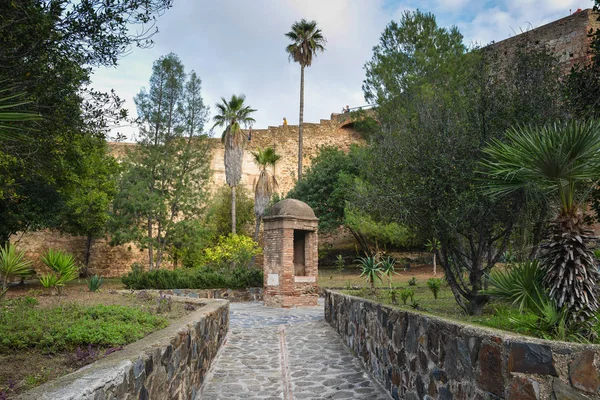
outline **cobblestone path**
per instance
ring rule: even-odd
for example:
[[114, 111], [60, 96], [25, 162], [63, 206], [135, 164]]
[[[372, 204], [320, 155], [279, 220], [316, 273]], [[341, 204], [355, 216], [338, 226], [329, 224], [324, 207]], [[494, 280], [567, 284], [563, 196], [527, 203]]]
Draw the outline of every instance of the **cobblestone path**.
[[232, 399], [353, 399], [386, 400], [391, 399], [363, 370], [358, 360], [343, 345], [338, 335], [323, 319], [323, 306], [298, 309], [280, 309], [264, 307], [261, 303], [231, 303], [230, 308], [230, 331], [226, 342], [221, 349], [207, 377], [207, 381], [197, 400]]

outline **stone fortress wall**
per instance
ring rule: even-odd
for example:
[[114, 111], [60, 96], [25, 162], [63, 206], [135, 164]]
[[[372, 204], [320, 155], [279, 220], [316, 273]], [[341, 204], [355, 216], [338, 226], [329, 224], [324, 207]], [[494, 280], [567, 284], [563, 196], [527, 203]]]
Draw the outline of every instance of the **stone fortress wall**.
[[490, 45], [489, 48], [497, 52], [504, 63], [509, 62], [516, 49], [531, 46], [538, 47], [545, 46], [558, 60], [560, 67], [565, 74], [569, 72], [574, 65], [583, 65], [589, 62], [590, 58], [589, 52], [591, 39], [588, 35], [590, 30], [600, 29], [600, 21], [597, 20], [599, 15], [591, 9], [586, 9], [544, 25]]
[[[269, 146], [274, 147], [282, 157], [276, 166], [275, 171], [279, 186], [279, 193], [284, 195], [295, 185], [297, 174], [298, 125], [288, 125], [286, 126], [271, 126], [266, 129], [253, 129], [245, 150], [242, 168], [243, 173], [241, 182], [252, 194], [254, 183], [258, 177], [259, 170], [253, 159], [251, 152]], [[347, 151], [352, 144], [364, 143], [361, 137], [352, 127], [352, 123], [346, 114], [332, 114], [330, 119], [323, 119], [318, 123], [305, 123], [303, 133], [303, 149], [304, 169], [310, 166], [311, 158], [315, 156], [321, 146], [336, 146]], [[132, 244], [111, 247], [105, 237], [94, 241], [91, 251], [89, 268], [91, 273], [109, 277], [117, 277], [128, 273], [133, 262], [138, 262], [147, 265], [147, 252]], [[22, 235], [16, 235], [10, 240], [26, 252], [26, 256], [34, 261], [34, 268], [38, 271], [44, 272], [45, 268], [39, 260], [41, 255], [49, 248], [65, 250], [75, 255], [78, 261], [83, 262], [86, 238], [62, 234], [57, 231], [46, 231], [28, 232]], [[211, 138], [212, 153], [211, 151], [212, 189], [225, 185], [224, 152], [220, 138]], [[134, 143], [110, 143], [111, 152], [117, 159], [125, 157], [128, 149], [134, 147]]]
[[[598, 15], [587, 9], [491, 45], [490, 48], [500, 53], [500, 57], [506, 64], [516, 49], [522, 46], [545, 46], [556, 55], [565, 74], [576, 64], [583, 64], [589, 60], [589, 49], [590, 39], [587, 35], [590, 29], [600, 28], [600, 22], [596, 20]], [[279, 192], [284, 195], [294, 186], [297, 175], [298, 125], [287, 125], [252, 130], [252, 135], [244, 154], [242, 184], [251, 192], [260, 171], [253, 160], [251, 152], [272, 145], [282, 157], [276, 167], [276, 177], [279, 183]], [[320, 146], [331, 145], [347, 150], [352, 144], [364, 142], [360, 135], [354, 130], [347, 114], [332, 114], [329, 120], [322, 119], [319, 123], [304, 123], [303, 166], [309, 167], [311, 158], [316, 155]], [[110, 247], [106, 238], [94, 241], [90, 262], [90, 271], [107, 277], [123, 275], [128, 272], [133, 262], [147, 263], [147, 254], [132, 245]], [[85, 239], [47, 231], [42, 231], [16, 235], [11, 239], [27, 252], [27, 256], [37, 261], [35, 267], [42, 270], [38, 257], [49, 248], [63, 249], [74, 254], [79, 260], [83, 260]], [[225, 175], [223, 159], [223, 149], [219, 138], [211, 138], [213, 148], [211, 163], [213, 185], [214, 189], [225, 184]], [[130, 143], [111, 143], [111, 149], [116, 158], [123, 157], [128, 148], [135, 145]]]

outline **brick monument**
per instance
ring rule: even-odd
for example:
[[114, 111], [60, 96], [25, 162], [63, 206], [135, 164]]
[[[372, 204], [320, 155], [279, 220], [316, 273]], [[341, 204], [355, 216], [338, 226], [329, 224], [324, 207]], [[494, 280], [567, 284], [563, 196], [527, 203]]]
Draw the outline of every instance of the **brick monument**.
[[293, 199], [286, 199], [277, 203], [272, 207], [264, 218], [264, 292], [263, 296], [265, 305], [285, 308], [317, 305], [318, 295], [317, 287], [318, 267], [318, 239], [317, 235], [318, 219], [311, 208], [306, 203]]

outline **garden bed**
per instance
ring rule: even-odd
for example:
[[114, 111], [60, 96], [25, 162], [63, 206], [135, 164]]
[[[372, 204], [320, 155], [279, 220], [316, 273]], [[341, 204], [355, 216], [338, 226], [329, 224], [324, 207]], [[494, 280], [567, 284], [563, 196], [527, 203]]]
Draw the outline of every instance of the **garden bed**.
[[48, 295], [39, 289], [11, 289], [0, 305], [0, 394], [17, 394], [64, 375], [115, 352], [122, 350], [123, 346], [140, 339], [152, 332], [164, 328], [174, 321], [192, 312], [197, 306], [188, 306], [184, 303], [172, 301], [165, 297], [160, 299], [147, 293], [121, 294], [111, 290], [92, 293], [77, 285], [67, 285], [62, 296]]

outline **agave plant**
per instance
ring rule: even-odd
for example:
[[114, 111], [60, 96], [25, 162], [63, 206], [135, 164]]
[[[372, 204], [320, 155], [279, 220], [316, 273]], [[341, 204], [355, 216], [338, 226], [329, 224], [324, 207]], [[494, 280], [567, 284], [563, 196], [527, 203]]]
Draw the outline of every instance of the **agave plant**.
[[2, 291], [5, 293], [8, 287], [9, 281], [14, 278], [27, 276], [32, 274], [31, 266], [31, 262], [24, 259], [24, 251], [17, 251], [16, 247], [12, 244], [8, 243], [6, 245], [0, 248], [0, 276], [2, 279]]
[[549, 234], [542, 246], [541, 265], [544, 270], [544, 284], [551, 299], [556, 302], [557, 310], [566, 307], [570, 319], [591, 320], [598, 310], [597, 283], [600, 276], [588, 244], [594, 237], [585, 218], [586, 202], [590, 189], [595, 186], [600, 175], [600, 122], [571, 121], [564, 123], [555, 123], [540, 127], [517, 127], [509, 130], [504, 141], [495, 140], [485, 151], [488, 157], [483, 166], [490, 179], [489, 192], [494, 195], [504, 195], [521, 189], [528, 195], [542, 195], [556, 206], [556, 216], [550, 223]]
[[382, 280], [380, 275], [382, 271], [380, 262], [376, 260], [375, 256], [365, 256], [356, 260], [361, 268], [361, 277], [365, 277], [365, 278], [370, 285], [371, 293], [374, 294], [375, 292], [375, 280], [377, 279]]

